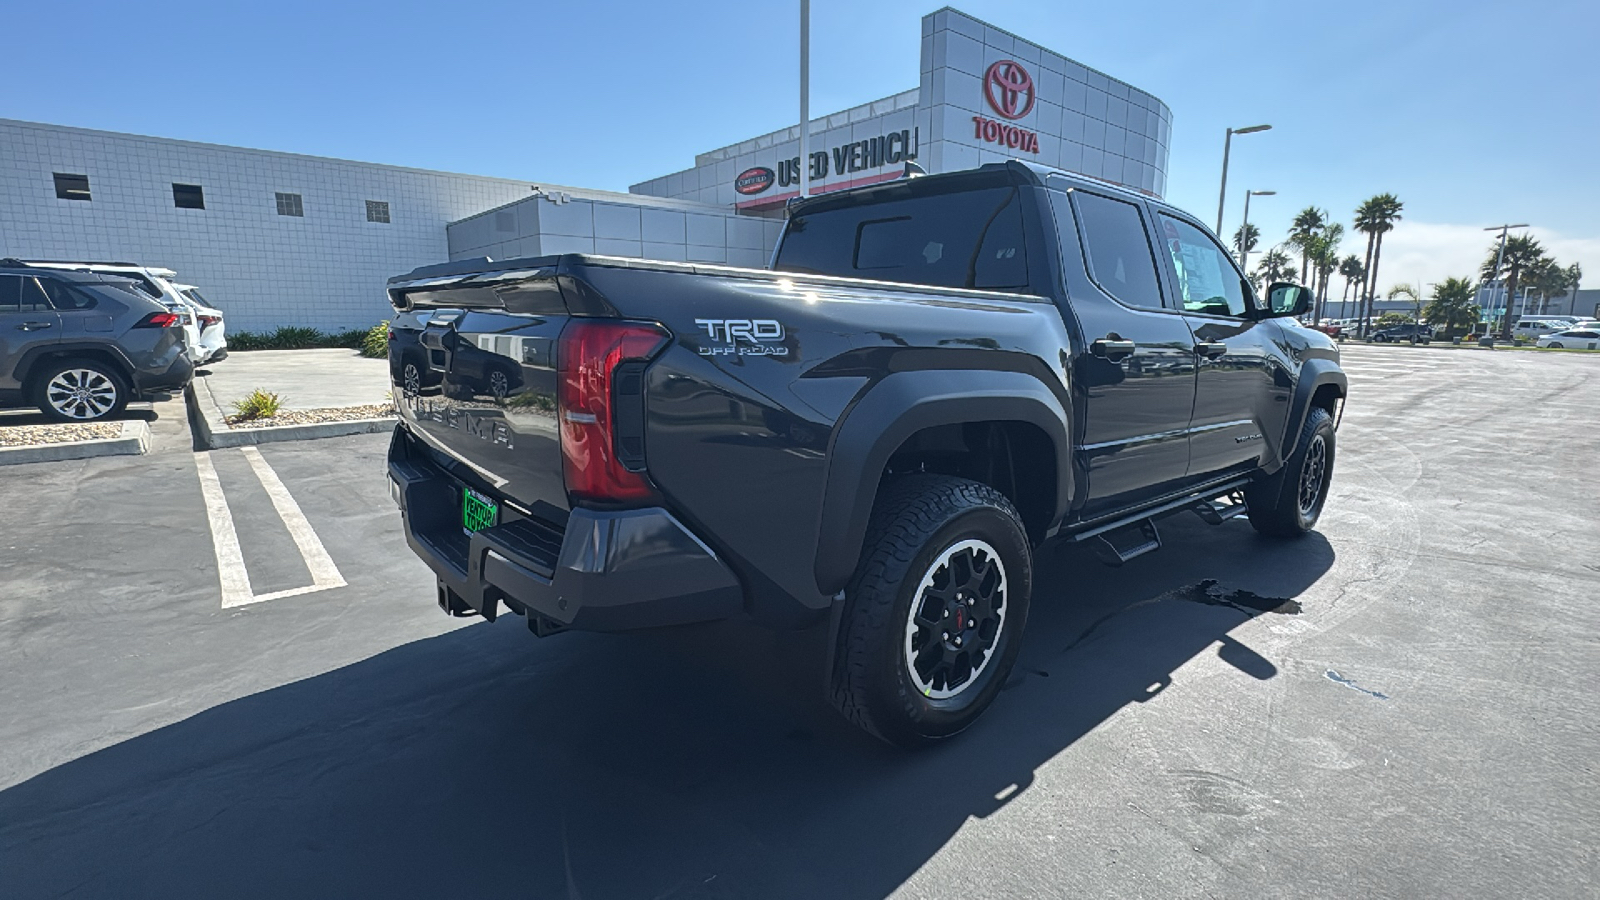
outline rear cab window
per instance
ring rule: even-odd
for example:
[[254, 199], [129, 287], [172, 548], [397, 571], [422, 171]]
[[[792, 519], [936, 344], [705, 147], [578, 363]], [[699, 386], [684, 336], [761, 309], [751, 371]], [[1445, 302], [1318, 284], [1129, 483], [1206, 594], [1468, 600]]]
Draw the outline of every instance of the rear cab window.
[[790, 218], [774, 264], [774, 270], [849, 277], [944, 287], [1019, 291], [1028, 289], [1029, 277], [1021, 190], [1006, 179], [987, 174], [973, 177], [965, 189], [945, 186], [938, 193], [920, 193], [914, 181], [887, 190], [817, 202]]

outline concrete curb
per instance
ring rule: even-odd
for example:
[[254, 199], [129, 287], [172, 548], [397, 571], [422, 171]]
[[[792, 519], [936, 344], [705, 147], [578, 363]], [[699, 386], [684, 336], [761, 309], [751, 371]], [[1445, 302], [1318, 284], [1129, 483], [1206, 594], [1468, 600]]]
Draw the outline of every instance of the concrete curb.
[[396, 425], [396, 418], [361, 419], [344, 421], [243, 429], [232, 429], [227, 425], [224, 412], [203, 376], [193, 379], [185, 393], [186, 403], [194, 414], [193, 418], [200, 444], [207, 449], [218, 449], [278, 442], [304, 440], [389, 431]]
[[149, 452], [151, 437], [149, 426], [145, 420], [122, 420], [120, 436], [111, 438], [0, 448], [0, 466], [42, 462], [48, 462], [122, 455], [141, 455]]

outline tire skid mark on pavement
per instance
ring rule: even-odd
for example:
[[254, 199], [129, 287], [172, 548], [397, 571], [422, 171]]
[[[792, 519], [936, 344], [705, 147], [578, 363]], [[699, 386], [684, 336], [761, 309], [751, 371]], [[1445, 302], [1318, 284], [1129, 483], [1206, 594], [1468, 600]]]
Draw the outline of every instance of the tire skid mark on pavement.
[[296, 501], [256, 447], [238, 448], [264, 489], [274, 509], [290, 534], [312, 578], [312, 584], [258, 595], [253, 592], [230, 508], [211, 457], [213, 450], [194, 454], [217, 561], [221, 591], [221, 608], [226, 609], [343, 587], [346, 583], [329, 554]]

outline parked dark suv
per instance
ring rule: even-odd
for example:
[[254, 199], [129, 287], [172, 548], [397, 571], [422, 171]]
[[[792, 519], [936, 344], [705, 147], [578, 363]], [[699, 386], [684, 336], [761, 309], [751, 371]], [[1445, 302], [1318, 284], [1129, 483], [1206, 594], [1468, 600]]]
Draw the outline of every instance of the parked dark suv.
[[193, 368], [185, 349], [180, 317], [137, 289], [129, 279], [77, 270], [43, 268], [0, 258], [0, 407], [37, 406], [47, 417], [64, 422], [97, 421], [119, 413], [131, 399], [148, 400], [165, 391], [181, 389], [191, 380]]
[[1429, 343], [1433, 337], [1433, 330], [1430, 326], [1410, 323], [1383, 328], [1373, 332], [1370, 337], [1371, 342], [1392, 342]]

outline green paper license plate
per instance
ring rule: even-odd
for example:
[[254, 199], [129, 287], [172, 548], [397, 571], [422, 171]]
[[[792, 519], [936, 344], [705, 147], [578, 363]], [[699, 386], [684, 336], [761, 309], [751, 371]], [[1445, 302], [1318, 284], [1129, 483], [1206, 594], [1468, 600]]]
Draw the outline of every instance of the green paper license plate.
[[498, 505], [489, 498], [470, 489], [464, 488], [462, 492], [463, 501], [462, 508], [463, 531], [468, 534], [496, 525], [498, 520]]

